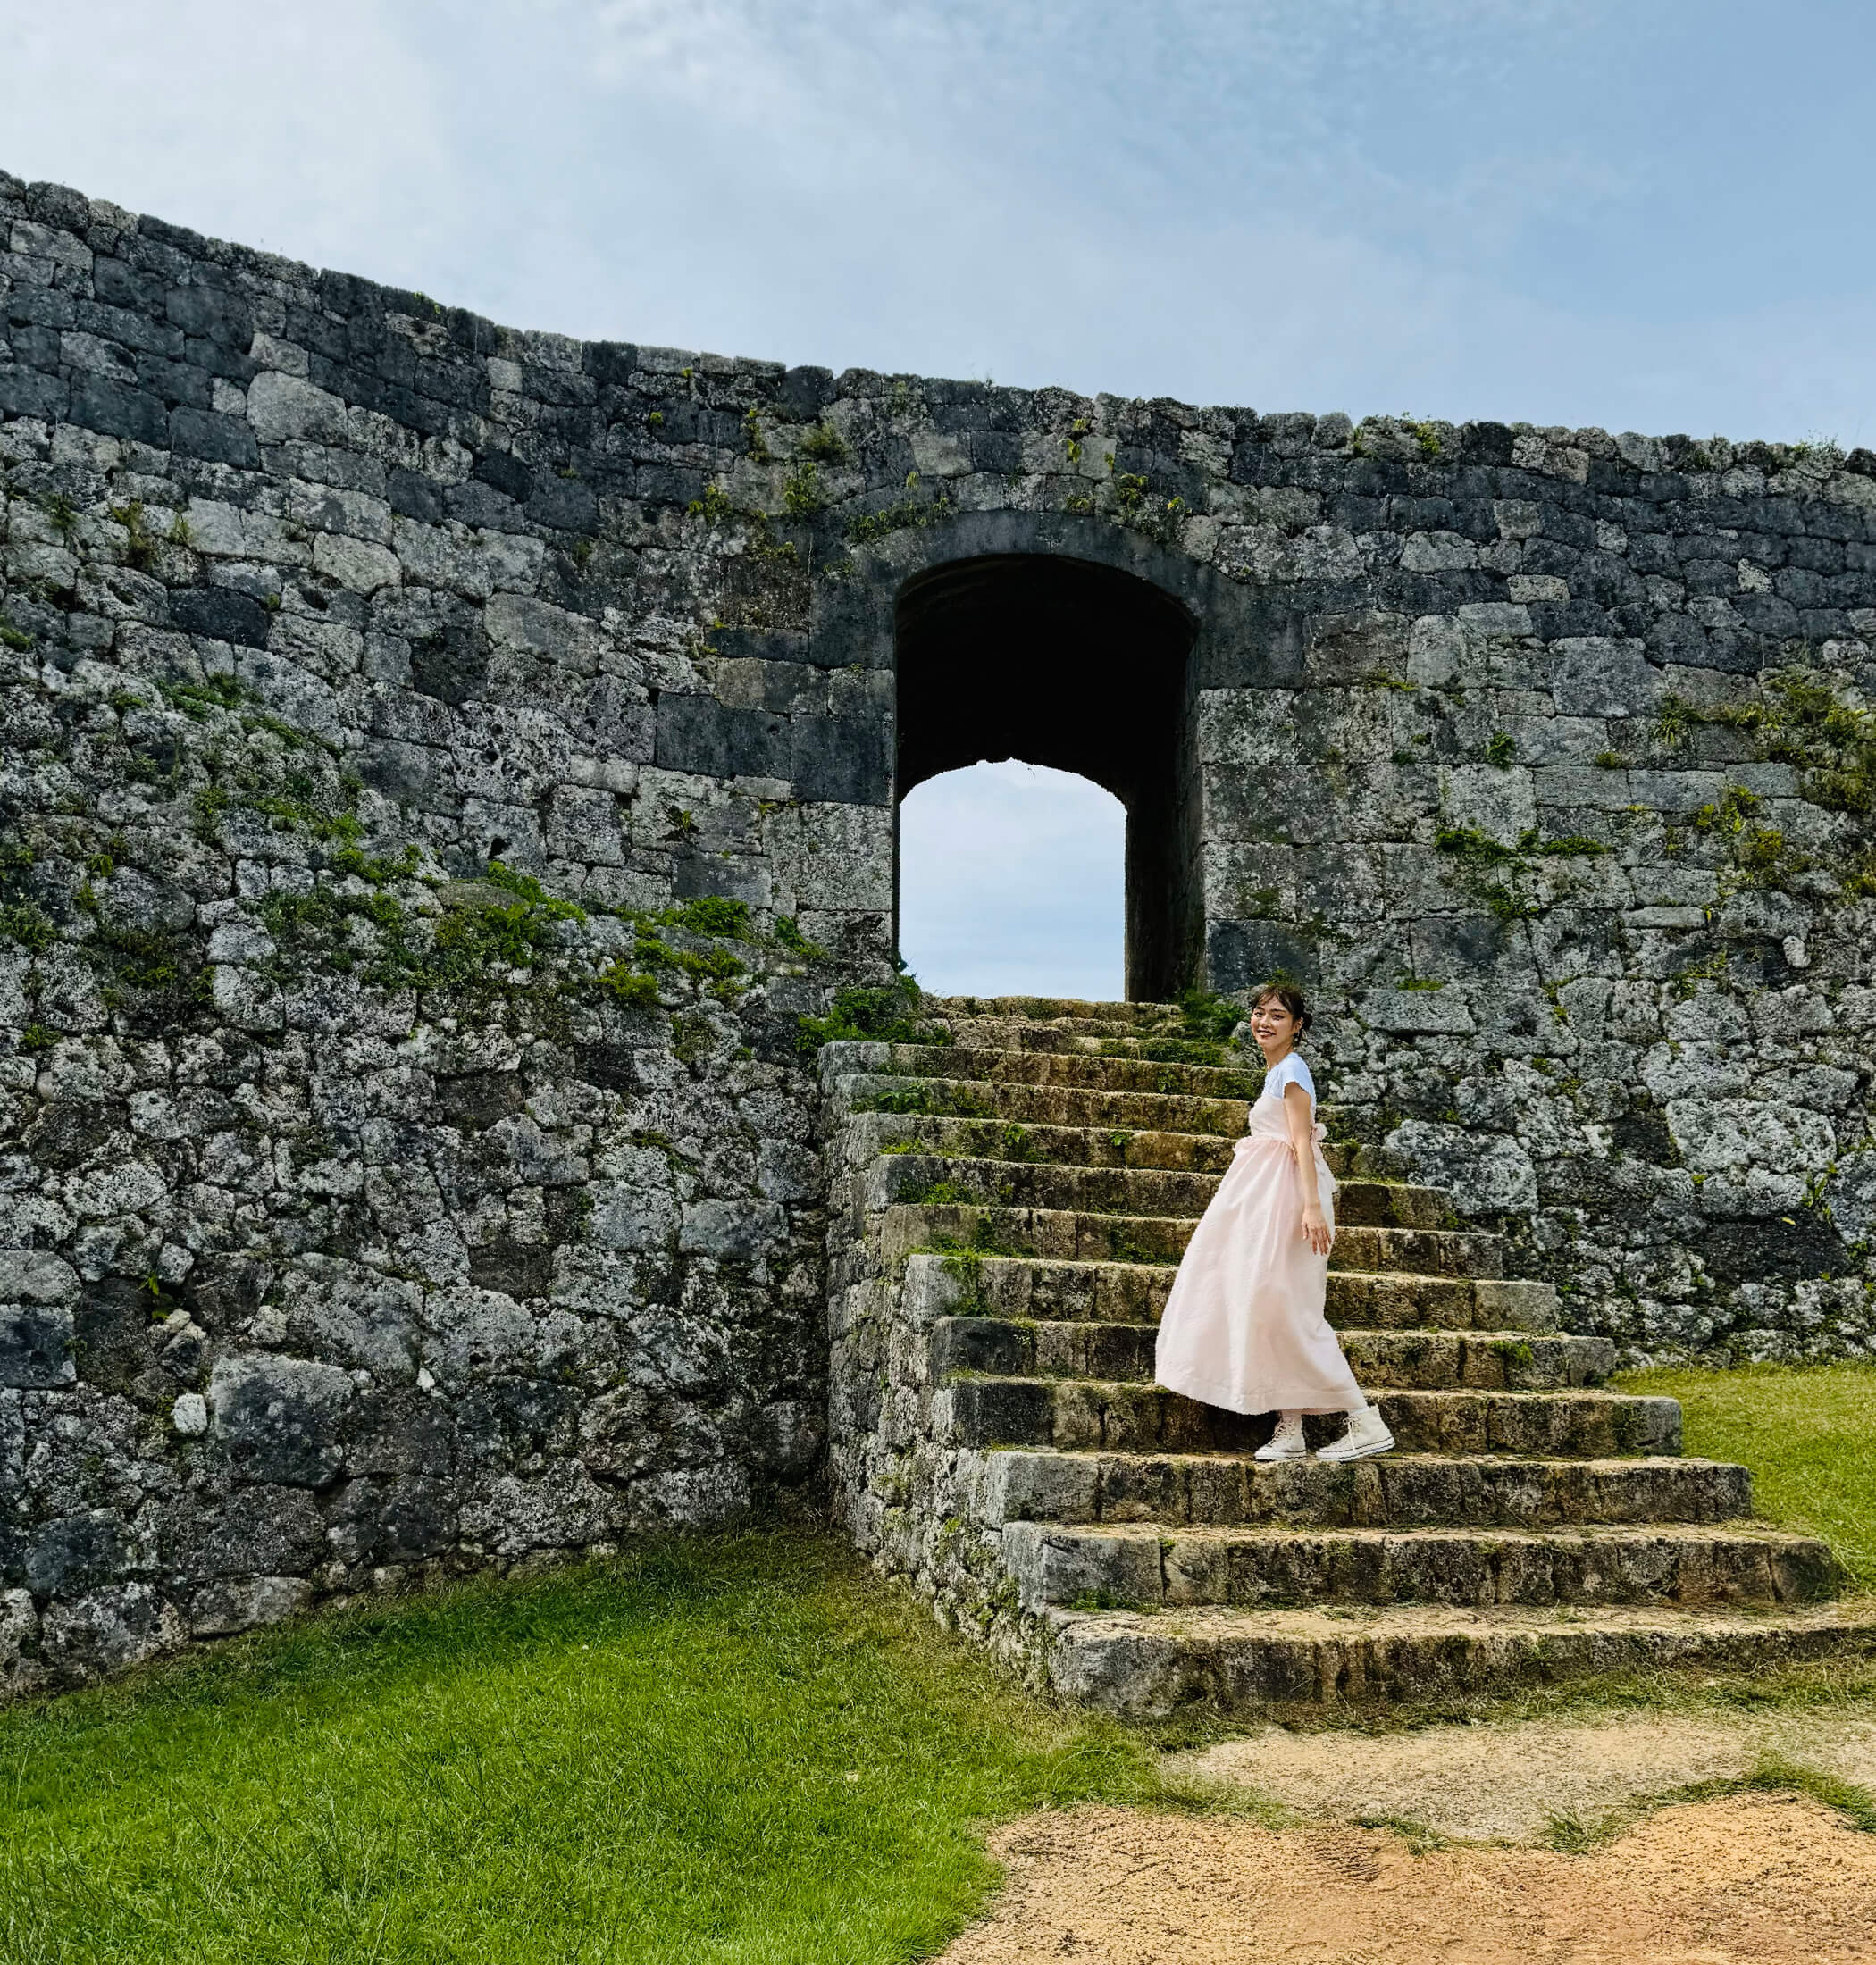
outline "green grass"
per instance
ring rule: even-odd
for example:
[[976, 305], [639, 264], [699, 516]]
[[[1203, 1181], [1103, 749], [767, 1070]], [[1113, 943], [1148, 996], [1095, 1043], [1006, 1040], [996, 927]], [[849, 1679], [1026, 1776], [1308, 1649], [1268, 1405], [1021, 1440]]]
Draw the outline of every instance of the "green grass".
[[1752, 1470], [1757, 1512], [1783, 1526], [1811, 1531], [1829, 1542], [1863, 1589], [1876, 1589], [1876, 1364], [1839, 1363], [1822, 1366], [1747, 1365], [1727, 1370], [1660, 1369], [1624, 1375], [1618, 1383], [1625, 1392], [1670, 1395], [1682, 1401], [1686, 1454], [1742, 1463]]
[[467, 1586], [259, 1635], [105, 1689], [0, 1714], [0, 1957], [9, 1961], [787, 1961], [804, 1965], [926, 1957], [968, 1919], [995, 1879], [981, 1831], [994, 1818], [1092, 1796], [1144, 1801], [1160, 1793], [1148, 1748], [1115, 1725], [1026, 1699], [977, 1651], [939, 1632], [926, 1610], [829, 1540], [786, 1533], [682, 1543], [533, 1583]]

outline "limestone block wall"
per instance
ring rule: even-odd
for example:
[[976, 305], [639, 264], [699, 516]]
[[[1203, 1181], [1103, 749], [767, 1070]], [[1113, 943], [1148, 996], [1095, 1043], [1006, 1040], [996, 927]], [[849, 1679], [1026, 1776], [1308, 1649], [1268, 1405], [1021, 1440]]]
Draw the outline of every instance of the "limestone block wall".
[[685, 511], [705, 487], [699, 436], [740, 437], [735, 396], [775, 374], [498, 333], [421, 301], [209, 243], [57, 191], [0, 180], [4, 532], [0, 532], [0, 1687], [67, 1683], [331, 1595], [741, 1516], [812, 1481], [824, 1431], [822, 1178], [797, 1024], [838, 976], [884, 968], [891, 837], [839, 738], [867, 681], [704, 649], [711, 622], [740, 605], [718, 576], [720, 528]]
[[[13, 1685], [74, 1677], [336, 1591], [731, 1514], [817, 1479], [825, 1388], [825, 1183], [800, 1017], [892, 974], [900, 723], [895, 668], [906, 591], [936, 570], [973, 635], [1014, 607], [1023, 631], [947, 694], [942, 634], [925, 621], [920, 699], [977, 715], [987, 757], [1034, 741], [1043, 694], [1009, 711], [994, 664], [1042, 664], [1063, 706], [1048, 762], [1114, 773], [1132, 715], [1112, 580], [1151, 586], [1165, 782], [1134, 786], [1183, 891], [1160, 913], [1164, 980], [1235, 992], [1278, 968], [1315, 984], [1337, 1119], [1512, 1234], [1523, 1267], [1562, 1284], [1570, 1318], [1643, 1356], [1861, 1350], [1871, 1342], [1872, 640], [1876, 629], [1876, 456], [1796, 447], [1294, 415], [802, 368], [527, 332], [0, 175], [0, 1657]], [[1107, 623], [1099, 690], [1077, 689], [1089, 621]]]

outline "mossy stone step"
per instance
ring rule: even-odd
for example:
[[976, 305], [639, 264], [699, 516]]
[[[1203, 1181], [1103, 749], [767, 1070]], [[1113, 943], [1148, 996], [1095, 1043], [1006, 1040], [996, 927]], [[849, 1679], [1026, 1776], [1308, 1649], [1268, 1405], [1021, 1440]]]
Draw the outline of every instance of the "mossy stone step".
[[1082, 999], [1026, 997], [925, 996], [921, 998], [920, 1015], [948, 1021], [956, 1018], [1006, 1018], [1037, 1024], [1071, 1019], [1118, 1029], [1182, 1024], [1183, 1014], [1178, 1004], [1145, 1001], [1092, 1001]]
[[1001, 1551], [1026, 1609], [1090, 1601], [1136, 1610], [1207, 1604], [1259, 1608], [1331, 1603], [1420, 1603], [1468, 1606], [1655, 1603], [1783, 1606], [1817, 1601], [1839, 1586], [1841, 1569], [1822, 1541], [1749, 1524], [1600, 1526], [1525, 1531], [1454, 1526], [1299, 1530], [1294, 1526], [1186, 1527], [1167, 1534], [1152, 1526], [1080, 1526], [1020, 1522], [1004, 1528]]
[[[1275, 1422], [1270, 1415], [1244, 1416], [1189, 1399], [1155, 1385], [1124, 1381], [992, 1376], [958, 1378], [933, 1395], [934, 1413], [959, 1447], [1048, 1446], [1082, 1451], [1250, 1451], [1269, 1439]], [[1432, 1453], [1501, 1453], [1593, 1458], [1679, 1452], [1681, 1412], [1677, 1401], [1589, 1390], [1558, 1392], [1400, 1390], [1364, 1386], [1403, 1451]], [[1345, 1421], [1334, 1415], [1307, 1418], [1304, 1430], [1313, 1447], [1340, 1435]]]
[[1258, 1078], [1265, 1067], [1256, 1049], [1235, 1049], [1218, 1041], [1191, 1037], [1177, 1026], [1119, 1028], [1085, 1020], [1061, 1019], [1043, 1024], [1001, 1018], [947, 1018], [945, 1025], [953, 1043], [962, 1049], [1068, 1052], [1145, 1058], [1156, 1062], [1196, 1064], [1243, 1070]]
[[[1070, 1165], [1017, 1158], [975, 1158], [922, 1150], [915, 1134], [900, 1142], [912, 1150], [878, 1153], [867, 1175], [867, 1206], [877, 1210], [901, 1200], [914, 1202], [928, 1198], [993, 1206], [1199, 1219], [1217, 1191], [1220, 1176], [1210, 1173]], [[1343, 1183], [1336, 1200], [1338, 1226], [1457, 1227], [1450, 1205], [1434, 1189], [1373, 1181]], [[885, 1129], [868, 1115], [854, 1146], [863, 1153], [868, 1136]]]
[[[1342, 1348], [1360, 1384], [1406, 1389], [1542, 1391], [1579, 1388], [1604, 1383], [1615, 1367], [1615, 1345], [1604, 1338], [1501, 1333], [1343, 1331]], [[966, 1316], [942, 1317], [932, 1326], [930, 1371], [939, 1382], [959, 1372], [1024, 1377], [1060, 1377], [1150, 1383], [1153, 1379], [1157, 1327], [1138, 1323], [1078, 1320], [1019, 1320]]]
[[1158, 1718], [1193, 1707], [1226, 1714], [1286, 1706], [1391, 1702], [1490, 1695], [1594, 1674], [1641, 1673], [1694, 1668], [1743, 1676], [1810, 1659], [1876, 1652], [1876, 1607], [1864, 1600], [1797, 1610], [1724, 1611], [1646, 1607], [1466, 1608], [1432, 1606], [1246, 1610], [1220, 1607], [1143, 1613], [1050, 1609], [1049, 1673], [1058, 1694], [1130, 1718]]
[[[1176, 1272], [1169, 1265], [959, 1254], [915, 1254], [907, 1258], [901, 1284], [903, 1310], [916, 1323], [929, 1323], [942, 1315], [972, 1313], [1043, 1320], [1086, 1319], [1110, 1323], [1157, 1324]], [[1354, 1329], [1440, 1329], [1550, 1334], [1558, 1325], [1554, 1286], [1533, 1281], [1331, 1270], [1327, 1280], [1326, 1315], [1332, 1325]]]
[[1718, 1522], [1743, 1518], [1751, 1512], [1751, 1476], [1738, 1465], [1675, 1457], [1576, 1459], [1391, 1453], [1344, 1466], [1311, 1459], [1266, 1464], [1244, 1454], [1000, 1448], [984, 1453], [973, 1491], [978, 1518], [995, 1526], [1023, 1520], [1082, 1524], [1128, 1522], [1173, 1527], [1193, 1524], [1240, 1525], [1261, 1523], [1384, 1527], [1479, 1526], [1531, 1528], [1585, 1523]]
[[[1218, 1098], [970, 1078], [949, 1074], [915, 1076], [848, 1072], [829, 1079], [836, 1106], [855, 1114], [890, 1100], [889, 1109], [915, 1108], [929, 1116], [992, 1118], [997, 1122], [1125, 1132], [1138, 1137], [1190, 1137], [1221, 1143], [1227, 1162], [1230, 1147], [1244, 1133], [1250, 1107], [1243, 1098]], [[959, 1068], [967, 1060], [947, 1054]]]
[[[1177, 1265], [1194, 1227], [1194, 1219], [929, 1200], [887, 1205], [879, 1216], [880, 1255], [888, 1265], [915, 1252], [954, 1246], [996, 1253], [1092, 1261], [1104, 1260]], [[1363, 1272], [1403, 1271], [1422, 1275], [1495, 1279], [1503, 1270], [1503, 1250], [1498, 1237], [1475, 1233], [1352, 1225], [1337, 1230], [1330, 1267]]]
[[867, 1043], [843, 1043], [826, 1065], [833, 1074], [858, 1072], [909, 1078], [939, 1077], [992, 1084], [1004, 1083], [1071, 1086], [1089, 1089], [1236, 1100], [1248, 1105], [1261, 1083], [1257, 1072], [1075, 1052], [978, 1049], [975, 1047]]
[[1094, 1169], [1172, 1172], [1218, 1177], [1229, 1169], [1239, 1134], [1226, 1136], [1206, 1131], [1152, 1130], [1079, 1124], [1031, 1123], [1000, 1116], [972, 1116], [887, 1110], [853, 1113], [842, 1132], [850, 1159], [916, 1141], [930, 1152], [961, 1158], [1027, 1162]]
[[[868, 1205], [876, 1208], [942, 1184], [953, 1191], [952, 1198], [998, 1205], [1198, 1218], [1216, 1194], [1222, 1175], [1209, 1171], [1067, 1163], [1048, 1158], [1034, 1133], [984, 1124], [967, 1141], [988, 1150], [980, 1157], [925, 1145], [934, 1130], [964, 1124], [867, 1114], [853, 1121], [849, 1153], [864, 1156], [870, 1145], [879, 1159], [869, 1182]], [[1337, 1226], [1372, 1225], [1457, 1229], [1461, 1226], [1446, 1197], [1436, 1189], [1401, 1183], [1353, 1180], [1339, 1183], [1334, 1204]]]

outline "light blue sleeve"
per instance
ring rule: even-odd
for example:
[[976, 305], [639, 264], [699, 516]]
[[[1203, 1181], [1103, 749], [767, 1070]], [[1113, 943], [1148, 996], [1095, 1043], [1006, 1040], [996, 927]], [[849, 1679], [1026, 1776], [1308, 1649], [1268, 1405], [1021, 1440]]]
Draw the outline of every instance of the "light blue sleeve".
[[1312, 1116], [1316, 1106], [1316, 1092], [1312, 1075], [1307, 1064], [1299, 1055], [1293, 1053], [1273, 1069], [1269, 1082], [1275, 1086], [1278, 1096], [1282, 1097], [1284, 1087], [1292, 1083], [1299, 1084], [1309, 1096]]

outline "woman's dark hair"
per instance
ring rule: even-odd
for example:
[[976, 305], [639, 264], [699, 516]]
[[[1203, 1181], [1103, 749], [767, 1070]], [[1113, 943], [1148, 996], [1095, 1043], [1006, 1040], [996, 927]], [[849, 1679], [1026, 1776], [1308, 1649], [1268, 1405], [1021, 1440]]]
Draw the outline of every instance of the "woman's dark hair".
[[1254, 993], [1251, 1008], [1254, 1009], [1266, 1001], [1275, 1000], [1297, 1020], [1299, 1036], [1310, 1027], [1311, 1016], [1302, 991], [1290, 983], [1266, 983]]

